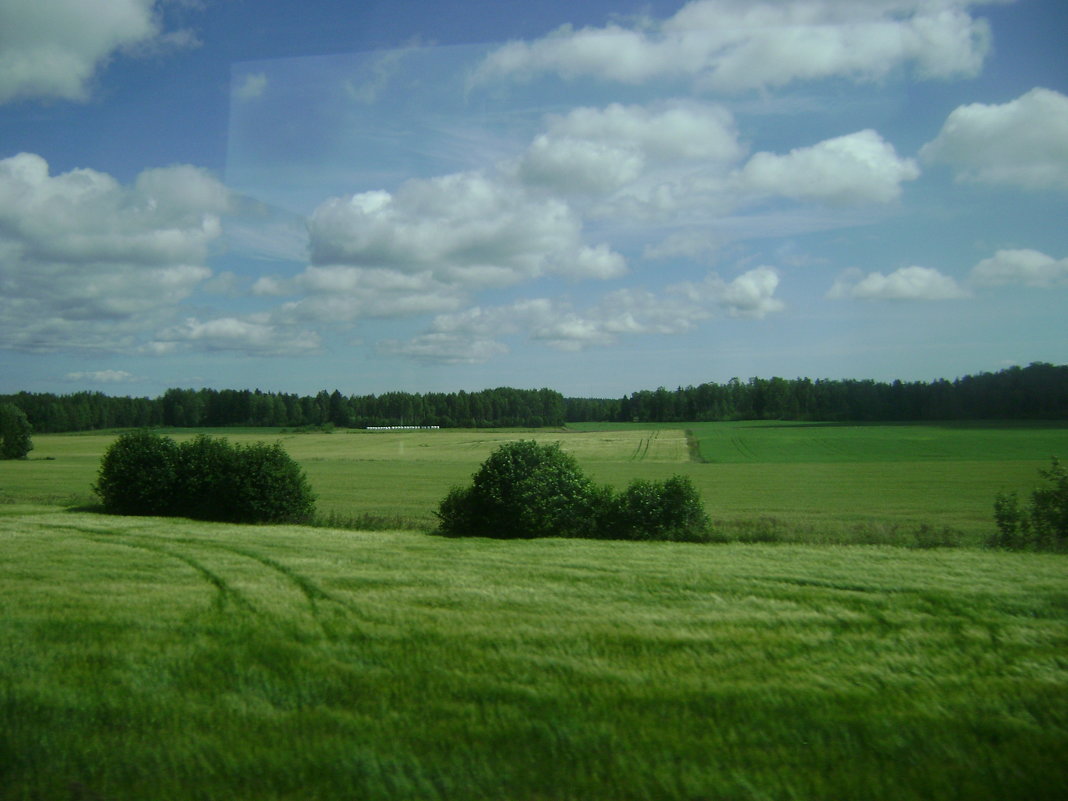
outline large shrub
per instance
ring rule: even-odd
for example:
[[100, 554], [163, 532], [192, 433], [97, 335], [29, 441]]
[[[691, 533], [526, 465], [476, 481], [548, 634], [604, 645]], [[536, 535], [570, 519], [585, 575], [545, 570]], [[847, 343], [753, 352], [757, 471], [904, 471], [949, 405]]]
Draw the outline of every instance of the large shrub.
[[662, 482], [637, 480], [621, 493], [594, 484], [583, 473], [573, 457], [563, 452], [558, 444], [539, 444], [529, 440], [502, 444], [482, 465], [469, 487], [455, 488], [442, 500], [436, 513], [440, 521], [439, 532], [451, 536], [481, 536], [498, 538], [581, 537], [613, 539], [697, 541], [707, 539], [709, 524], [699, 497], [689, 478], [676, 476]]
[[105, 511], [116, 514], [181, 516], [204, 520], [253, 523], [268, 522], [303, 522], [311, 517], [314, 507], [314, 496], [300, 466], [277, 444], [232, 445], [227, 440], [203, 435], [179, 445], [171, 439], [148, 431], [140, 431], [121, 435], [104, 454], [94, 491], [101, 497]]
[[1018, 550], [1028, 549], [1045, 550], [1068, 550], [1068, 472], [1058, 459], [1054, 458], [1050, 468], [1040, 470], [1039, 475], [1049, 483], [1032, 491], [1029, 505], [1025, 509], [1021, 504], [1019, 497], [1016, 493], [1000, 493], [995, 500], [995, 520], [999, 531], [990, 540], [990, 546]]
[[227, 501], [231, 510], [228, 516], [221, 514], [211, 519], [228, 519], [240, 522], [308, 522], [313, 515], [315, 498], [301, 468], [285, 451], [280, 444], [256, 443], [237, 447], [235, 451], [236, 468], [230, 473], [229, 490], [231, 494]]
[[143, 430], [121, 435], [104, 453], [93, 490], [101, 498], [105, 511], [113, 514], [166, 516], [180, 513], [176, 509], [179, 481], [179, 467], [178, 446], [173, 439]]
[[639, 479], [634, 481], [613, 500], [610, 523], [602, 527], [603, 536], [616, 539], [701, 541], [707, 538], [710, 523], [696, 489], [688, 477], [674, 476], [662, 482]]
[[546, 444], [523, 440], [502, 444], [482, 465], [468, 488], [453, 488], [439, 506], [440, 533], [453, 536], [479, 536], [499, 538], [518, 538], [583, 536], [594, 523], [597, 499], [601, 496], [594, 484], [585, 476], [572, 456], [562, 451], [558, 443]]
[[25, 413], [19, 407], [12, 403], [1, 403], [0, 408], [0, 459], [24, 459], [33, 447], [30, 434], [32, 429]]

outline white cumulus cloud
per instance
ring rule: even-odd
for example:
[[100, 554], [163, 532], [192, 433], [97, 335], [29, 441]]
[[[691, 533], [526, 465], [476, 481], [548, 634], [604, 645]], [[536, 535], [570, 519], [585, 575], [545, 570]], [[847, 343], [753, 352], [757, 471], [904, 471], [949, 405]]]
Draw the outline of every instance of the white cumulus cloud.
[[[861, 205], [891, 203], [901, 196], [903, 183], [916, 179], [921, 174], [914, 160], [899, 156], [893, 146], [875, 131], [869, 129], [826, 140], [782, 154], [759, 151], [738, 167], [728, 162], [711, 161], [647, 171], [646, 176], [597, 202], [590, 211], [591, 216], [614, 220], [629, 218], [673, 224], [707, 224], [745, 206], [782, 198], [846, 210]], [[663, 248], [655, 247], [651, 252], [682, 252], [696, 237], [692, 232], [679, 234]]]
[[139, 333], [157, 323], [213, 274], [204, 264], [209, 246], [221, 233], [220, 215], [229, 207], [228, 191], [206, 172], [190, 166], [146, 170], [128, 187], [106, 174], [84, 168], [53, 176], [41, 156], [25, 153], [0, 161], [0, 346], [24, 350], [51, 350], [61, 348], [129, 349]]
[[632, 287], [613, 291], [589, 308], [577, 310], [567, 301], [548, 298], [533, 298], [498, 307], [476, 307], [435, 317], [428, 331], [408, 341], [390, 340], [379, 344], [380, 351], [391, 355], [411, 357], [424, 362], [465, 363], [483, 362], [509, 351], [502, 338], [520, 335], [558, 350], [571, 351], [616, 344], [623, 336], [679, 334], [693, 329], [701, 322], [724, 312], [731, 316], [759, 318], [782, 310], [784, 306], [774, 295], [779, 282], [778, 272], [767, 266], [753, 269], [728, 282], [712, 272], [699, 282], [686, 282], [670, 285], [660, 293]]
[[317, 352], [322, 344], [317, 332], [275, 324], [266, 317], [234, 317], [230, 316], [206, 320], [190, 317], [175, 325], [160, 330], [144, 350], [149, 353], [162, 354], [191, 350], [206, 351], [234, 351], [252, 355], [274, 356], [283, 355], [299, 355]]
[[474, 84], [509, 77], [524, 79], [540, 73], [554, 73], [567, 78], [587, 76], [637, 85], [661, 77], [690, 76], [714, 91], [737, 91], [782, 86], [797, 81], [841, 76], [856, 81], [877, 81], [899, 67], [908, 67], [921, 78], [944, 78], [977, 75], [991, 45], [987, 23], [970, 15], [970, 0], [864, 0], [800, 0], [788, 3], [765, 0], [694, 0], [666, 20], [642, 18], [630, 26], [614, 23], [598, 28], [565, 26], [534, 42], [513, 41], [490, 53], [473, 75]]
[[611, 192], [637, 180], [646, 168], [679, 161], [700, 162], [704, 164], [732, 164], [743, 154], [732, 114], [722, 106], [674, 100], [651, 107], [615, 103], [603, 108], [579, 107], [566, 115], [549, 118], [547, 131], [537, 137], [520, 161], [519, 172], [525, 181], [550, 187], [562, 192]]
[[112, 383], [130, 383], [137, 380], [134, 375], [126, 371], [118, 370], [101, 370], [97, 371], [86, 371], [70, 372], [65, 375], [65, 380], [69, 382], [78, 383], [107, 384]]
[[451, 311], [459, 307], [465, 295], [463, 291], [437, 279], [429, 272], [407, 273], [392, 269], [334, 265], [322, 266], [310, 265], [291, 282], [263, 286], [260, 290], [274, 289], [273, 294], [300, 295], [299, 299], [285, 304], [275, 313], [278, 318], [303, 323], [347, 324], [366, 318], [402, 317]]
[[409, 180], [394, 193], [375, 191], [329, 200], [318, 207], [309, 221], [312, 264], [321, 267], [346, 266], [428, 278], [440, 286], [467, 291], [508, 285], [552, 272], [576, 279], [616, 277], [625, 268], [623, 257], [604, 246], [590, 247], [581, 240], [581, 219], [567, 203], [557, 198], [532, 196], [521, 186], [500, 178], [472, 172]]
[[894, 148], [875, 131], [869, 129], [823, 141], [813, 146], [797, 148], [784, 155], [762, 152], [755, 154], [733, 177], [733, 182], [742, 192], [759, 196], [778, 196], [823, 202], [834, 205], [846, 205], [858, 202], [884, 203], [897, 199], [901, 193], [901, 184], [919, 177], [919, 170], [914, 160], [898, 156]]
[[1035, 88], [1020, 97], [1001, 105], [973, 104], [961, 106], [951, 112], [936, 139], [922, 147], [921, 155], [926, 161], [950, 164], [961, 181], [1020, 187], [1026, 189], [1068, 189], [1068, 97], [1050, 89]]
[[1068, 284], [1068, 258], [1056, 259], [1044, 253], [1031, 249], [1007, 249], [997, 251], [993, 257], [982, 260], [972, 269], [970, 279], [978, 285], [993, 286], [1009, 284], [1020, 284], [1032, 287], [1049, 287]]
[[969, 297], [969, 292], [954, 279], [935, 269], [919, 266], [908, 266], [887, 274], [872, 272], [866, 275], [859, 271], [850, 271], [836, 281], [827, 295], [833, 299], [851, 298], [865, 300], [916, 301], [935, 301], [959, 299]]
[[194, 34], [187, 30], [164, 32], [154, 0], [6, 0], [0, 3], [0, 104], [23, 98], [56, 98], [68, 100], [84, 100], [88, 98], [95, 73], [116, 53], [127, 52], [138, 55], [191, 47], [198, 43]]

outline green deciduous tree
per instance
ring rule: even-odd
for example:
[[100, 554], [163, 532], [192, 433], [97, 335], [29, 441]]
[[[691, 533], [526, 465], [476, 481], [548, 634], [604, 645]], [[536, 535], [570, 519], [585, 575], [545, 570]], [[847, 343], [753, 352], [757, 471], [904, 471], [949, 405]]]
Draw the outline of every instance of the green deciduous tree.
[[1046, 480], [1047, 484], [1032, 491], [1029, 504], [1024, 508], [1017, 493], [1000, 493], [995, 500], [995, 520], [999, 531], [990, 540], [991, 546], [1012, 549], [1063, 550], [1068, 548], [1068, 471], [1055, 457], [1049, 469], [1038, 470], [1040, 477]]
[[23, 459], [33, 448], [31, 437], [31, 426], [25, 413], [17, 406], [12, 403], [1, 403], [0, 408], [0, 458], [7, 459]]

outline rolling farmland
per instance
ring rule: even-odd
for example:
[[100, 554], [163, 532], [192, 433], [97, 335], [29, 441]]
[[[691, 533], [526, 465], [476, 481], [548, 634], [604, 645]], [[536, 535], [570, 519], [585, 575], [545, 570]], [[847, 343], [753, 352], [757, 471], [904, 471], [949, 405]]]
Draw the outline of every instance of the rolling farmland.
[[[1059, 799], [1068, 778], [1062, 755], [1068, 745], [1068, 583], [1061, 554], [1003, 553], [976, 548], [992, 528], [991, 501], [998, 489], [1028, 489], [1051, 454], [1068, 452], [1068, 428], [1032, 426], [796, 426], [738, 423], [689, 427], [585, 426], [581, 430], [286, 433], [260, 430], [212, 431], [242, 442], [277, 438], [306, 469], [326, 514], [391, 518], [414, 530], [376, 532], [285, 526], [235, 526], [174, 519], [109, 517], [66, 507], [84, 505], [109, 434], [39, 436], [29, 461], [0, 462], [0, 796], [6, 801], [176, 799], [824, 799]], [[516, 438], [561, 441], [595, 480], [614, 484], [681, 473], [693, 479], [725, 540], [726, 544], [457, 540], [426, 536], [435, 504], [450, 486], [465, 482], [500, 441]], [[959, 535], [953, 544], [937, 538], [943, 526]]]
[[768, 798], [967, 799], [1058, 799], [1068, 776], [1061, 755], [1068, 744], [1068, 630], [1063, 558], [1057, 555], [778, 545], [449, 540], [408, 533], [362, 533], [288, 527], [249, 527], [61, 512], [0, 516], [0, 756], [0, 793], [6, 801], [37, 799], [522, 799]]
[[[712, 518], [733, 524], [756, 519], [774, 519], [784, 531], [792, 528], [809, 541], [849, 541], [856, 526], [892, 533], [892, 527], [927, 525], [959, 531], [966, 543], [978, 544], [992, 529], [992, 501], [999, 490], [1029, 491], [1039, 468], [1048, 464], [1051, 456], [1068, 454], [1068, 427], [1061, 425], [928, 425], [836, 426], [763, 423], [690, 424], [689, 444], [684, 428], [593, 423], [568, 429], [399, 431], [391, 432], [339, 431], [331, 434], [281, 433], [275, 429], [217, 429], [214, 433], [239, 441], [278, 440], [303, 467], [320, 498], [320, 511], [343, 518], [370, 515], [406, 520], [415, 528], [433, 527], [435, 506], [451, 486], [465, 483], [484, 458], [501, 442], [519, 437], [561, 442], [595, 481], [621, 487], [634, 478], [662, 479], [676, 473], [688, 476], [699, 489]], [[45, 504], [87, 503], [101, 455], [115, 435], [91, 434], [37, 436], [29, 462], [0, 462], [0, 501]], [[178, 429], [175, 438], [193, 437], [193, 432]], [[691, 460], [692, 445], [704, 462]]]

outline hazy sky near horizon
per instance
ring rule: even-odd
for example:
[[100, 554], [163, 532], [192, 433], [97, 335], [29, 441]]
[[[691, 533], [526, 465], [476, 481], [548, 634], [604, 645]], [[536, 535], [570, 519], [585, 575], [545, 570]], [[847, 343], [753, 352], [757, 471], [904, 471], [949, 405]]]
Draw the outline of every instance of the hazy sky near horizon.
[[691, 2], [519, 2], [515, 0], [36, 0], [0, 0], [0, 393], [20, 390], [155, 395], [172, 386], [364, 393], [548, 386], [575, 396], [616, 396], [639, 389], [761, 376], [932, 379], [1068, 358], [1068, 8], [1063, 0], [695, 0]]

